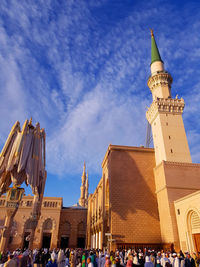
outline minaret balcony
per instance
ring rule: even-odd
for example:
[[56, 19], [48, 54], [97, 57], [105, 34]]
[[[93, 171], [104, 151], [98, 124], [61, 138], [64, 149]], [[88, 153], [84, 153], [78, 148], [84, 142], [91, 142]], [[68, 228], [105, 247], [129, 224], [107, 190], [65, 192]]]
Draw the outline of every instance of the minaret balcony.
[[147, 84], [151, 91], [153, 91], [154, 88], [158, 86], [168, 85], [170, 89], [171, 87], [171, 85], [173, 81], [172, 77], [169, 72], [165, 71], [156, 71], [158, 72], [154, 72], [149, 78]]
[[158, 75], [156, 74], [166, 73], [170, 75], [172, 77], [170, 73], [167, 71], [163, 70], [161, 71], [157, 71], [153, 72], [150, 76], [149, 74], [148, 80], [153, 76]]
[[146, 113], [146, 117], [150, 124], [153, 122], [156, 117], [158, 113], [163, 113], [168, 114], [166, 113], [173, 114], [182, 114], [185, 106], [184, 101], [181, 97], [181, 99], [175, 98], [177, 99], [167, 98], [169, 99], [161, 98], [157, 98], [157, 100], [154, 100], [149, 108]]

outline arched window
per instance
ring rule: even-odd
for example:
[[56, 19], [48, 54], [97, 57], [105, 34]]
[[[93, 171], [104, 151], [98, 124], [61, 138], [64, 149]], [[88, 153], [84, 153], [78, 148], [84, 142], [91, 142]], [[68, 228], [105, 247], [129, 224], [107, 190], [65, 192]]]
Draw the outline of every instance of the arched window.
[[53, 224], [51, 219], [50, 218], [46, 220], [45, 221], [43, 225], [43, 230], [52, 230], [52, 228]]
[[62, 235], [70, 235], [71, 225], [68, 221], [65, 221], [61, 226], [61, 231]]
[[188, 236], [188, 238], [189, 244], [192, 250], [200, 251], [200, 217], [197, 211], [193, 210], [190, 210], [187, 217]]
[[78, 233], [81, 234], [85, 233], [85, 226], [83, 222], [80, 222], [78, 225]]
[[192, 233], [195, 233], [200, 231], [200, 220], [199, 216], [196, 211], [193, 211], [190, 218], [191, 218], [191, 227]]

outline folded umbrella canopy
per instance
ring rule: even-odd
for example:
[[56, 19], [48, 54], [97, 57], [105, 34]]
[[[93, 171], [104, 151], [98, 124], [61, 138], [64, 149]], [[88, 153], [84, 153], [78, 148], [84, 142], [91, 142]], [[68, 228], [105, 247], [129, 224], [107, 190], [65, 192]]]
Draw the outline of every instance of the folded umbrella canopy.
[[45, 162], [45, 133], [44, 129], [40, 129], [40, 125], [38, 122], [35, 127], [32, 124], [32, 120], [26, 120], [22, 128], [22, 132], [20, 129], [20, 123], [17, 121], [12, 128], [0, 155], [0, 195], [6, 193], [11, 183], [13, 183], [13, 186], [20, 186], [23, 182], [31, 186], [33, 194], [41, 194], [46, 179]]

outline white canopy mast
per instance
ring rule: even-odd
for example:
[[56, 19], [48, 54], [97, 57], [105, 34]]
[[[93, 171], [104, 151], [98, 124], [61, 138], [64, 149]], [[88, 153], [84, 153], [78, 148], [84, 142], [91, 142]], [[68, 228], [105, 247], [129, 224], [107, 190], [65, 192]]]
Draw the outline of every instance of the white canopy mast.
[[[7, 214], [0, 244], [0, 250], [4, 251], [7, 247], [10, 234], [10, 227], [19, 205], [19, 201], [20, 201], [24, 191], [20, 186], [24, 182], [32, 188], [32, 192], [34, 195], [33, 207], [30, 219], [32, 223], [32, 230], [30, 235], [29, 248], [32, 248], [34, 235], [40, 215], [41, 206], [46, 179], [45, 160], [45, 130], [40, 128], [40, 124], [36, 123], [35, 128], [32, 124], [32, 119], [28, 120], [26, 120], [21, 131], [20, 127], [20, 123], [17, 121], [12, 128], [0, 155], [0, 196], [8, 191], [6, 205]], [[13, 189], [8, 187], [13, 183]]]

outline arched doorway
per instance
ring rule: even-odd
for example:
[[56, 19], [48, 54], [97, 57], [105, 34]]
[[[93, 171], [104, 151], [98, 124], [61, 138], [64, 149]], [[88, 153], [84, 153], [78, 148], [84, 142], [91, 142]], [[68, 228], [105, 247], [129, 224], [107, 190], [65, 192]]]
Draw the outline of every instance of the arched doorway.
[[188, 217], [188, 228], [189, 238], [190, 246], [190, 250], [196, 250], [196, 252], [199, 252], [200, 250], [200, 219], [199, 215], [197, 211], [195, 211], [193, 210], [189, 212]]
[[32, 226], [31, 221], [29, 218], [25, 223], [24, 228], [24, 236], [23, 245], [23, 249], [27, 248], [26, 249], [30, 246], [29, 245], [30, 235]]
[[77, 241], [77, 247], [80, 248], [84, 248], [85, 246], [85, 235], [86, 233], [85, 224], [82, 222], [81, 221], [78, 225], [78, 230], [77, 228], [78, 232]]
[[51, 242], [52, 231], [53, 223], [51, 219], [49, 218], [45, 220], [43, 224], [43, 231], [42, 246], [44, 248], [48, 248], [49, 250]]
[[63, 249], [65, 249], [69, 247], [69, 241], [71, 228], [71, 224], [67, 221], [65, 221], [61, 226], [61, 234], [60, 247]]

